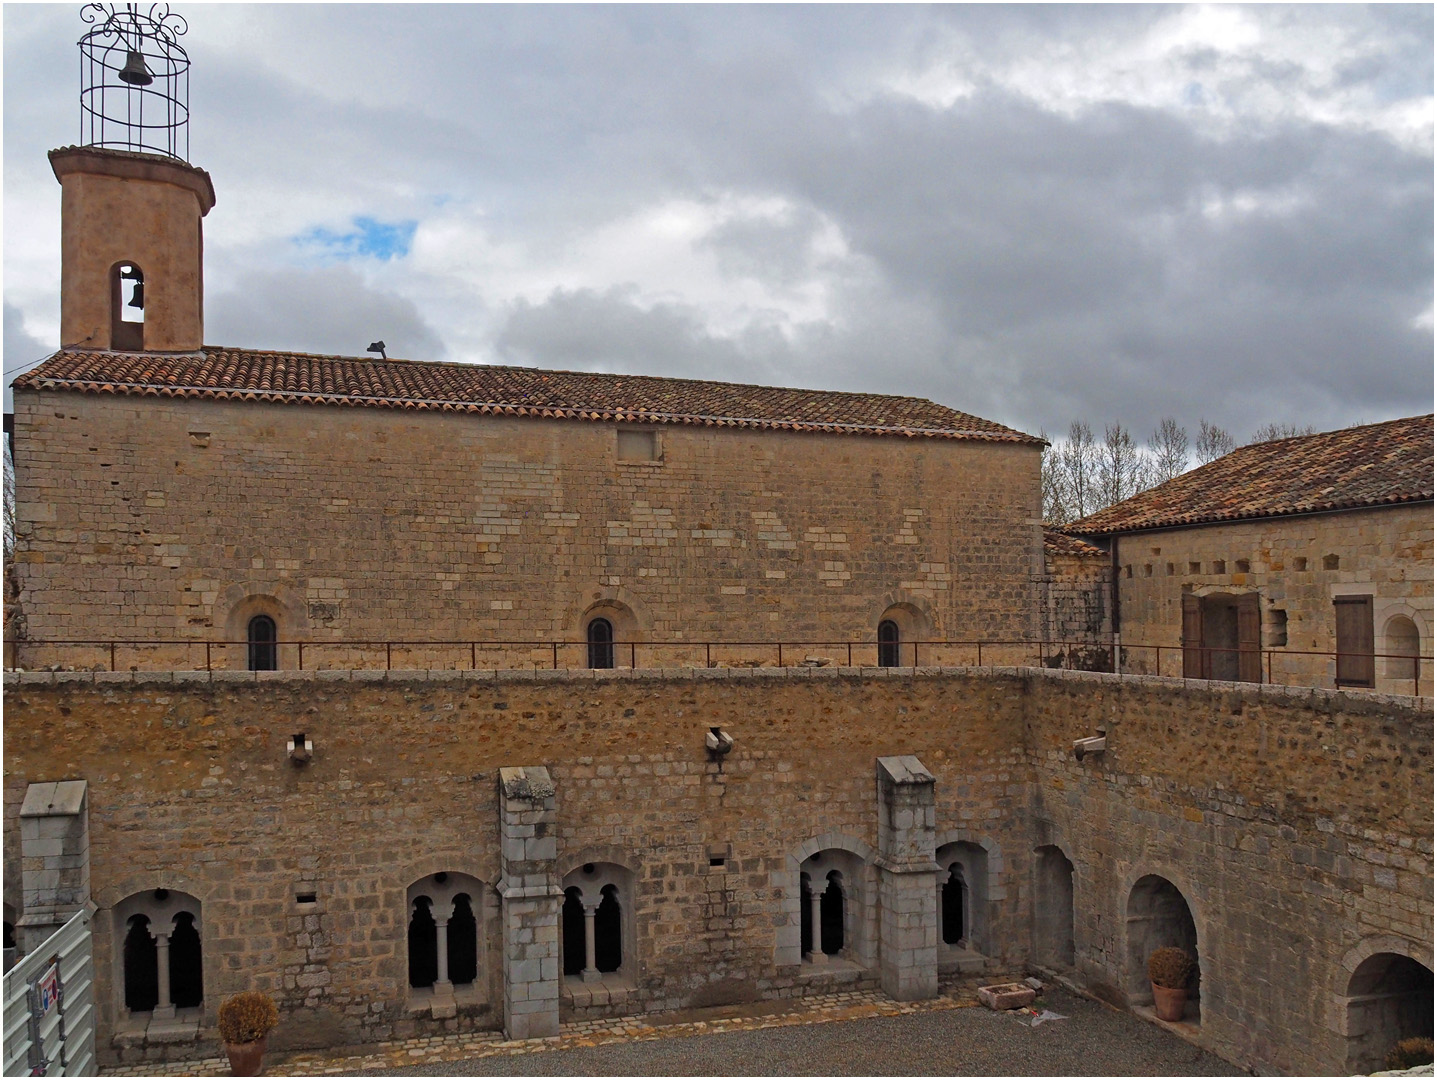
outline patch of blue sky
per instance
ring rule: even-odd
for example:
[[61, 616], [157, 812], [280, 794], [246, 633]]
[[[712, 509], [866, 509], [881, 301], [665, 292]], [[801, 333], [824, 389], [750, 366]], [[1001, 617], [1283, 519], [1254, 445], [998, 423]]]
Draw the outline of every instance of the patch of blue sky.
[[366, 216], [352, 218], [352, 228], [344, 232], [317, 226], [296, 237], [294, 243], [326, 260], [344, 260], [371, 258], [386, 261], [407, 256], [417, 227], [417, 221], [384, 222]]

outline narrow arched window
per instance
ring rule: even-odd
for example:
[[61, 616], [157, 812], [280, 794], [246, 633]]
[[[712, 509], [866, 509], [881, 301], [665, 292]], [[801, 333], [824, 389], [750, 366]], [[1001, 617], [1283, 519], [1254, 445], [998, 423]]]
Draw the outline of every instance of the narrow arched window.
[[199, 1006], [203, 998], [203, 986], [201, 942], [193, 913], [182, 912], [174, 917], [169, 943], [169, 957], [171, 1001], [176, 1008], [187, 1008]]
[[151, 933], [148, 916], [137, 914], [129, 919], [127, 932], [123, 943], [124, 1005], [131, 1012], [149, 1012], [155, 1008], [159, 999], [159, 987], [156, 943]]
[[900, 635], [897, 623], [892, 620], [885, 619], [878, 625], [878, 663], [880, 667], [897, 667], [900, 663]]
[[421, 896], [414, 901], [408, 932], [409, 964], [409, 982], [412, 987], [432, 987], [438, 978], [437, 928], [431, 910], [430, 898]]
[[449, 920], [447, 932], [448, 964], [450, 981], [456, 985], [473, 984], [477, 975], [477, 922], [474, 915], [470, 896], [462, 893], [454, 897], [453, 912]]
[[601, 892], [601, 900], [596, 910], [594, 931], [595, 943], [595, 966], [600, 973], [617, 971], [622, 965], [623, 954], [622, 937], [622, 913], [616, 885], [606, 885]]
[[138, 266], [129, 262], [120, 262], [113, 267], [111, 273], [111, 348], [120, 351], [141, 351], [144, 347], [144, 274]]
[[564, 976], [580, 976], [584, 970], [586, 961], [586, 939], [585, 916], [581, 891], [574, 886], [566, 890], [561, 912], [562, 956], [562, 968]]
[[955, 863], [950, 868], [950, 875], [942, 888], [942, 939], [945, 944], [957, 944], [967, 936], [966, 931], [968, 889], [961, 866]]
[[248, 670], [268, 671], [277, 669], [277, 633], [275, 621], [267, 615], [257, 615], [249, 621], [247, 630], [248, 652]]
[[614, 667], [614, 635], [612, 622], [604, 618], [595, 618], [588, 623], [587, 634], [589, 661], [589, 668], [609, 669]]

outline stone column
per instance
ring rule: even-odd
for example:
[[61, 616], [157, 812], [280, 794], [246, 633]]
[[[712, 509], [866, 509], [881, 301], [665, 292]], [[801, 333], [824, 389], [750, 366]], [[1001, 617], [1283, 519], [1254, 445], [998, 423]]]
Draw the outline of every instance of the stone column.
[[169, 933], [152, 933], [156, 944], [156, 952], [158, 983], [157, 1004], [152, 1014], [152, 1020], [173, 1019], [177, 1013], [172, 1000], [169, 954]]
[[597, 904], [583, 904], [585, 941], [585, 965], [581, 975], [584, 982], [594, 982], [600, 980], [600, 974], [597, 969], [596, 961], [595, 921]]
[[881, 989], [897, 1001], [937, 997], [938, 908], [933, 883], [938, 867], [934, 859], [936, 837], [933, 777], [915, 756], [877, 758], [879, 903], [879, 950]]
[[810, 961], [814, 963], [822, 963], [826, 961], [826, 957], [821, 948], [822, 937], [821, 930], [821, 906], [822, 892], [818, 887], [818, 883], [810, 879], [810, 901], [811, 911], [809, 953]]
[[505, 1031], [511, 1040], [558, 1036], [559, 1030], [560, 945], [559, 926], [562, 895], [556, 876], [555, 789], [545, 767], [508, 767], [499, 769], [499, 821], [501, 848], [501, 879], [498, 885], [502, 915]]
[[447, 941], [447, 918], [436, 918], [437, 977], [434, 986], [436, 993], [452, 991], [452, 985], [449, 979], [448, 946]]
[[90, 901], [90, 872], [88, 842], [87, 782], [82, 780], [29, 784], [20, 811], [22, 915], [18, 922], [19, 946], [28, 954]]

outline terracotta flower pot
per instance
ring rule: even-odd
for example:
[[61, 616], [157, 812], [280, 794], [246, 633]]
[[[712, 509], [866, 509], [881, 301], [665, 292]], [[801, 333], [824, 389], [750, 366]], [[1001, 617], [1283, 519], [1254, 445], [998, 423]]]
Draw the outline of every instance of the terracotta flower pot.
[[1152, 984], [1156, 1017], [1164, 1021], [1177, 1022], [1183, 1019], [1188, 992], [1186, 988], [1173, 989]]
[[232, 1076], [253, 1077], [262, 1075], [262, 1062], [267, 1044], [267, 1036], [254, 1042], [239, 1044], [225, 1044], [225, 1049], [230, 1061]]

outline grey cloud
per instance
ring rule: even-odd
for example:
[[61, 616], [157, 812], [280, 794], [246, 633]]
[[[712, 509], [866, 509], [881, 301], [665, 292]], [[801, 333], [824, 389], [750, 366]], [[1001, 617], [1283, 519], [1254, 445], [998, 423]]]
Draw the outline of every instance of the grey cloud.
[[241, 274], [236, 288], [207, 297], [206, 337], [213, 345], [361, 356], [371, 340], [384, 339], [392, 356], [421, 360], [442, 359], [446, 353], [442, 342], [411, 301], [370, 287], [353, 269], [345, 266], [332, 266], [306, 270], [293, 269]]
[[[411, 306], [352, 277], [296, 274], [269, 242], [230, 243], [224, 217], [302, 201], [318, 215], [421, 219], [436, 202], [452, 198], [482, 209], [490, 237], [551, 261], [577, 236], [662, 200], [782, 196], [794, 210], [785, 222], [735, 221], [705, 240], [724, 272], [784, 289], [814, 281], [841, 295], [836, 321], [781, 329], [766, 315], [728, 339], [706, 331], [706, 313], [693, 306], [641, 304], [619, 281], [520, 305], [502, 291], [474, 298], [475, 312], [509, 308], [492, 355], [523, 362], [922, 394], [1030, 430], [1063, 431], [1071, 418], [1120, 419], [1141, 432], [1170, 412], [1194, 427], [1200, 414], [1244, 433], [1273, 418], [1327, 427], [1432, 408], [1432, 331], [1411, 325], [1432, 299], [1432, 156], [1355, 128], [1243, 111], [1254, 93], [1367, 94], [1378, 103], [1432, 93], [1433, 15], [1429, 6], [1247, 8], [1271, 36], [1336, 30], [1349, 53], [1326, 86], [1323, 63], [1306, 71], [1279, 57], [1192, 47], [1170, 57], [1170, 73], [1238, 111], [1228, 130], [1199, 123], [1203, 110], [1115, 101], [1059, 116], [1024, 97], [1005, 79], [1009, 66], [1059, 46], [1103, 64], [1177, 9], [1079, 6], [831, 7], [374, 7], [340, 9], [303, 6], [228, 9], [253, 20], [253, 33], [207, 35], [204, 8], [193, 12], [195, 160], [214, 172], [221, 202], [207, 224], [214, 283], [251, 279], [211, 298], [211, 339], [354, 352], [375, 336], [414, 338], [404, 355], [443, 354], [442, 336], [472, 340], [475, 332], [442, 325], [417, 289]], [[73, 14], [6, 9], [7, 214], [25, 213], [14, 192], [54, 191], [42, 154], [74, 129]], [[872, 89], [871, 75], [954, 64], [979, 89], [944, 110]], [[841, 266], [809, 266], [808, 247], [821, 220], [834, 221], [868, 270], [862, 283], [843, 280]], [[1203, 203], [1244, 193], [1293, 203], [1288, 211], [1207, 218]]]
[[15, 306], [7, 302], [3, 306], [4, 412], [14, 411], [10, 383], [31, 366], [53, 353], [57, 346], [47, 346], [24, 328], [22, 312]]

